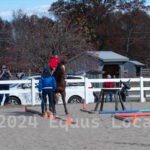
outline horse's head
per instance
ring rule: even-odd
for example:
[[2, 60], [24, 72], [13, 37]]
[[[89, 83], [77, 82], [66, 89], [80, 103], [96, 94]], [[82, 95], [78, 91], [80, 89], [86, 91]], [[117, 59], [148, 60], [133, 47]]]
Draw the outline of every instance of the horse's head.
[[59, 63], [60, 67], [60, 68], [65, 75], [66, 71], [66, 61], [62, 60], [64, 61], [62, 61]]
[[124, 88], [125, 89], [127, 90], [131, 88], [130, 85], [130, 80], [126, 82], [120, 81], [121, 85], [122, 83]]
[[65, 78], [66, 70], [66, 62], [65, 61], [61, 61], [58, 65], [53, 75], [55, 77], [56, 81], [60, 81], [60, 80]]

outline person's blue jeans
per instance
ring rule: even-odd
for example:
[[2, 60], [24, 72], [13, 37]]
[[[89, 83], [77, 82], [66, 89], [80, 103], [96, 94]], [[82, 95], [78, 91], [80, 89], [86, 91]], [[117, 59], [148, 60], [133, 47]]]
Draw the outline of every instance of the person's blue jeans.
[[[9, 94], [4, 94], [0, 94], [0, 107], [4, 96], [5, 95], [6, 98], [4, 104], [5, 105], [9, 103]], [[9, 86], [7, 87], [0, 87], [0, 91], [5, 90], [9, 90]]]
[[112, 102], [112, 93], [107, 93], [109, 94], [106, 94], [105, 102], [108, 102], [109, 97], [110, 98], [110, 102]]
[[42, 99], [41, 106], [42, 112], [43, 114], [46, 110], [47, 112], [47, 99], [46, 98], [48, 94], [49, 102], [50, 107], [52, 107], [53, 114], [54, 112], [55, 114], [55, 106], [53, 100], [53, 90], [51, 89], [43, 89], [42, 92]]

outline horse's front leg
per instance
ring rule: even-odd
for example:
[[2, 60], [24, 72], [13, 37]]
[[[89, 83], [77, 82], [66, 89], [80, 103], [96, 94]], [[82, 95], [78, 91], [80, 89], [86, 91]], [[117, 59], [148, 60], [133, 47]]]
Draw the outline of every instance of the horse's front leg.
[[64, 91], [60, 93], [62, 94], [61, 95], [64, 107], [66, 115], [68, 114], [68, 110], [67, 110], [65, 98], [66, 96], [66, 92]]

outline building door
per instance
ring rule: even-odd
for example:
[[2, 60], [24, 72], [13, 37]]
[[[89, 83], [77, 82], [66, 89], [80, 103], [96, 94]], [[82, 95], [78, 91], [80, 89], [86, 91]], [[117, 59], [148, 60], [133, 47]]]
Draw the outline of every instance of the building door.
[[110, 75], [111, 75], [112, 78], [119, 78], [119, 72], [120, 68], [119, 65], [104, 65], [103, 70], [104, 71], [103, 78], [107, 78], [108, 73]]
[[139, 77], [140, 77], [141, 73], [141, 68], [140, 67], [136, 67], [136, 76]]

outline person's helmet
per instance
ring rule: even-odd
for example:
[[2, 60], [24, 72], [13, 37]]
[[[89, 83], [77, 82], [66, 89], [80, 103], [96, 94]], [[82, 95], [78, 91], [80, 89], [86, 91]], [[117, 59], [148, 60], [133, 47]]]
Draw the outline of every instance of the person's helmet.
[[107, 78], [111, 78], [111, 74], [110, 76], [108, 73]]
[[58, 55], [58, 51], [54, 49], [52, 52], [52, 55]]
[[43, 72], [48, 72], [49, 70], [46, 66], [43, 70]]

